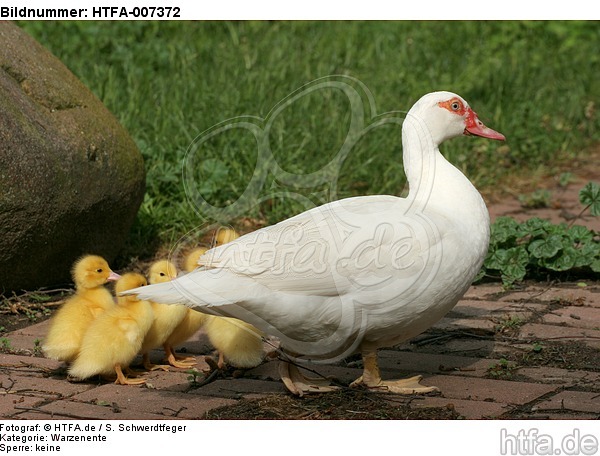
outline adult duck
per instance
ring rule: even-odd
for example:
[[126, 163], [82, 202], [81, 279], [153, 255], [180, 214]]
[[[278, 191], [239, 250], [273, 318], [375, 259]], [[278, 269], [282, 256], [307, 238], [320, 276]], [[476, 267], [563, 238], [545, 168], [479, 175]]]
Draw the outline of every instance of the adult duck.
[[364, 373], [352, 385], [403, 394], [426, 393], [437, 388], [420, 384], [421, 376], [398, 380], [381, 380], [375, 350], [403, 342], [426, 330], [451, 310], [470, 285], [481, 266], [487, 252], [489, 237], [489, 215], [483, 199], [469, 180], [443, 157], [438, 148], [443, 141], [462, 135], [472, 135], [499, 140], [505, 140], [503, 135], [485, 126], [463, 98], [451, 92], [435, 92], [423, 96], [408, 112], [402, 128], [403, 158], [409, 189], [407, 198], [380, 195], [349, 198], [325, 204], [211, 250], [199, 259], [200, 269], [167, 283], [135, 290], [140, 298], [165, 303], [184, 304], [199, 311], [239, 318], [281, 339], [281, 348], [288, 358], [279, 367], [284, 384], [295, 394], [332, 390], [325, 382], [305, 377], [298, 369], [304, 359], [331, 362], [360, 351], [364, 362]]

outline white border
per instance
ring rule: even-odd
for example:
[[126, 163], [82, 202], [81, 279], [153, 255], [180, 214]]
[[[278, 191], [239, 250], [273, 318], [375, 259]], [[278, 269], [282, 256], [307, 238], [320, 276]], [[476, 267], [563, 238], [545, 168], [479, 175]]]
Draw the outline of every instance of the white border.
[[[506, 0], [502, 2], [489, 2], [457, 0], [411, 0], [407, 1], [381, 0], [305, 0], [296, 2], [281, 0], [230, 0], [216, 1], [150, 0], [121, 0], [117, 2], [102, 0], [61, 1], [17, 0], [3, 2], [3, 7], [32, 8], [88, 8], [90, 13], [81, 19], [93, 20], [91, 12], [92, 8], [106, 7], [125, 8], [130, 11], [136, 7], [162, 6], [179, 7], [181, 14], [179, 20], [384, 20], [514, 20], [518, 19], [547, 20], [579, 19], [584, 20], [600, 19], [600, 7], [594, 2], [579, 0], [571, 0], [567, 2], [526, 2], [514, 0]], [[118, 14], [102, 19], [119, 20], [130, 20], [134, 17], [123, 17]], [[23, 19], [18, 17], [4, 17], [4, 19]]]

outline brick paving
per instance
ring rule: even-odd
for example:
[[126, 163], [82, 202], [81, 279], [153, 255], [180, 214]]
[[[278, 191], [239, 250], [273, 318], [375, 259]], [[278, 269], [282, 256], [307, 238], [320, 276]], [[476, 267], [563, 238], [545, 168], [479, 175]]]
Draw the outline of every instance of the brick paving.
[[[578, 341], [592, 350], [600, 349], [600, 284], [592, 283], [585, 288], [567, 284], [553, 289], [560, 298], [553, 299], [537, 284], [506, 294], [498, 284], [473, 286], [451, 313], [423, 335], [408, 343], [379, 351], [382, 376], [389, 378], [419, 374], [424, 376], [423, 384], [439, 386], [441, 393], [437, 395], [411, 398], [410, 407], [452, 407], [466, 419], [480, 419], [521, 417], [563, 419], [585, 419], [600, 418], [600, 365], [591, 365], [577, 368], [519, 364], [506, 355], [531, 350], [534, 343]], [[48, 327], [46, 321], [6, 334], [12, 352], [0, 354], [0, 417], [9, 419], [198, 419], [214, 408], [233, 405], [240, 400], [287, 394], [277, 374], [277, 361], [269, 361], [237, 378], [220, 378], [199, 388], [191, 388], [186, 370], [172, 368], [169, 372], [157, 371], [146, 374], [147, 386], [122, 386], [98, 380], [78, 383], [67, 382], [65, 368], [59, 363], [39, 356], [35, 341], [44, 337]], [[345, 364], [313, 366], [324, 375], [332, 375], [344, 382], [350, 382], [360, 374], [360, 364], [350, 362]], [[198, 369], [206, 368], [203, 356], [212, 354], [209, 345], [201, 331], [184, 345], [185, 351], [199, 360]], [[502, 331], [502, 322], [515, 315], [519, 316], [519, 325], [508, 335]], [[509, 366], [501, 377], [493, 374], [501, 364]], [[151, 354], [156, 362], [161, 353], [157, 351]]]

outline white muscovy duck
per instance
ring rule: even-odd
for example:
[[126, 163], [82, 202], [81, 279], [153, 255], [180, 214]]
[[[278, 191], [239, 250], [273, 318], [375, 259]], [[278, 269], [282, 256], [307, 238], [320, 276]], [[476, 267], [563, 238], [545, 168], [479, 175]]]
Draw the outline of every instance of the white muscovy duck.
[[438, 148], [443, 141], [463, 134], [505, 140], [503, 135], [485, 126], [464, 99], [451, 92], [434, 92], [424, 96], [412, 107], [403, 123], [403, 158], [410, 191], [406, 198], [380, 195], [349, 198], [322, 205], [274, 225], [255, 231], [207, 252], [199, 261], [200, 268], [171, 282], [132, 290], [141, 299], [174, 304], [184, 304], [199, 311], [239, 318], [280, 339], [282, 350], [296, 362], [281, 362], [280, 372], [285, 385], [295, 394], [328, 391], [334, 388], [324, 379], [309, 379], [299, 371], [299, 362], [306, 359], [329, 362], [359, 351], [364, 361], [364, 373], [352, 385], [403, 394], [426, 393], [438, 388], [420, 385], [421, 376], [398, 380], [381, 380], [375, 350], [397, 344], [422, 333], [446, 314], [464, 294], [482, 265], [489, 242], [489, 215], [483, 199], [469, 180], [443, 157]]

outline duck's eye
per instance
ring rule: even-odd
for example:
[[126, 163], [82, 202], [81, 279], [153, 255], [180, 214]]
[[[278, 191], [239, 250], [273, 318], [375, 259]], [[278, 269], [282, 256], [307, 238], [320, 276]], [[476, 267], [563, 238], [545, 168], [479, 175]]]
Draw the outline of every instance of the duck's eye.
[[102, 270], [104, 269], [100, 268], [96, 270], [97, 273], [101, 273], [104, 271]]
[[451, 109], [454, 111], [458, 111], [460, 108], [461, 107], [459, 102], [457, 101], [456, 101], [451, 104]]
[[160, 272], [160, 276], [163, 277], [167, 275], [163, 272]]

